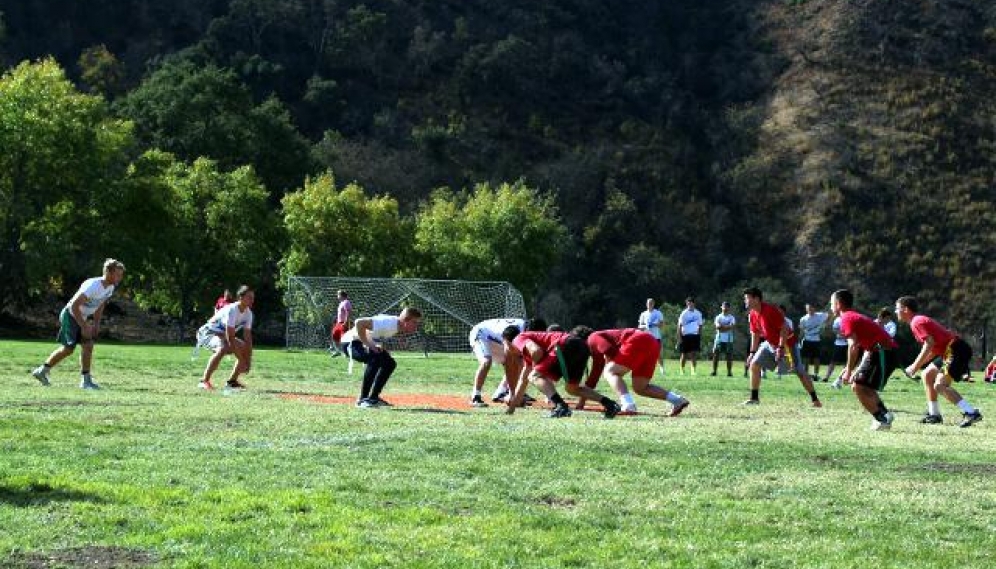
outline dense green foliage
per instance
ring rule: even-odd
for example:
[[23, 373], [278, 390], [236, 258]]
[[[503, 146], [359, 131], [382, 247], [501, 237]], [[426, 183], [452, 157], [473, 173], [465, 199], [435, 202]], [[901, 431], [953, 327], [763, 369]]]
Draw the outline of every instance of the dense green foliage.
[[[502, 259], [495, 274], [537, 292], [536, 307], [560, 306], [572, 317], [601, 326], [628, 321], [648, 294], [673, 301], [695, 293], [708, 305], [742, 284], [765, 278], [795, 307], [845, 285], [856, 290], [863, 309], [887, 303], [903, 292], [922, 295], [931, 311], [969, 327], [996, 313], [993, 215], [996, 136], [991, 126], [996, 110], [996, 8], [980, 2], [897, 3], [891, 0], [809, 2], [578, 0], [525, 1], [254, 0], [70, 2], [0, 3], [0, 63], [53, 55], [84, 90], [110, 98], [113, 111], [133, 122], [136, 148], [101, 175], [117, 178], [132, 157], [156, 147], [188, 163], [205, 156], [226, 171], [251, 164], [269, 192], [271, 209], [278, 210], [283, 196], [326, 171], [370, 194], [395, 199], [399, 217], [414, 222], [437, 188], [499, 187], [516, 180], [553, 200], [560, 224], [568, 233], [539, 283]], [[427, 277], [458, 276], [461, 266], [432, 266], [418, 253], [409, 267], [388, 259], [363, 266]], [[21, 264], [19, 230], [3, 235], [4, 266]], [[31, 214], [66, 215], [59, 198], [41, 198]], [[31, 277], [15, 297], [50, 285]], [[428, 249], [416, 240], [400, 248]], [[285, 257], [285, 268], [304, 262]], [[57, 162], [46, 168], [64, 175]]]
[[[891, 432], [868, 432], [869, 420], [849, 391], [824, 391], [825, 408], [812, 410], [797, 381], [771, 379], [764, 383], [761, 407], [742, 407], [747, 380], [688, 376], [663, 382], [691, 398], [691, 407], [676, 420], [662, 416], [669, 406], [637, 398], [645, 415], [608, 420], [587, 411], [566, 419], [546, 420], [537, 408], [506, 416], [500, 408], [443, 410], [425, 406], [370, 410], [279, 397], [279, 392], [354, 397], [360, 380], [325, 354], [257, 350], [247, 392], [231, 397], [199, 391], [195, 383], [206, 358], [191, 362], [187, 347], [96, 346], [95, 372], [105, 388], [101, 393], [78, 390], [71, 360], [53, 371], [53, 387], [43, 389], [26, 371], [52, 348], [48, 343], [3, 342], [0, 368], [0, 567], [21, 569], [32, 567], [279, 568], [535, 568], [868, 567], [894, 569], [987, 567], [991, 558], [996, 504], [992, 457], [996, 449], [990, 417], [969, 429], [957, 429], [955, 408], [943, 403], [946, 425], [919, 425], [923, 394], [919, 383], [896, 378], [884, 395], [898, 416]], [[467, 397], [476, 363], [472, 358], [399, 354], [399, 368], [383, 396], [389, 400], [403, 392]], [[976, 382], [962, 392], [982, 406], [992, 399], [990, 386]]]

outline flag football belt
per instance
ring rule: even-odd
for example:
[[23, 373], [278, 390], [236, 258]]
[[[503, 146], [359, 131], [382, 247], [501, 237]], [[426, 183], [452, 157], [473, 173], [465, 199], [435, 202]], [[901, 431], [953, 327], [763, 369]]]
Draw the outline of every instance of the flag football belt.
[[567, 367], [565, 359], [559, 346], [555, 347], [555, 352], [561, 371], [563, 377], [566, 383], [570, 380], [567, 372]]

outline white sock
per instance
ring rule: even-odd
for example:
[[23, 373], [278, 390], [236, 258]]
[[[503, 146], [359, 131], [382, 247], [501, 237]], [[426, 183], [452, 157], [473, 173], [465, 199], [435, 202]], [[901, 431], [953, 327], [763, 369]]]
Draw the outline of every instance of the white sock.
[[928, 401], [928, 414], [935, 415], [939, 416], [941, 414], [940, 410], [939, 401]]
[[961, 399], [957, 404], [960, 409], [965, 413], [972, 414], [976, 412], [976, 409], [964, 399]]
[[627, 393], [621, 396], [621, 400], [624, 406], [629, 407], [635, 407], [635, 401], [631, 393]]
[[474, 389], [472, 394], [473, 398], [481, 397], [482, 395], [482, 391], [478, 389]]
[[679, 405], [684, 399], [679, 395], [673, 392], [669, 391], [666, 396], [666, 400], [673, 405]]

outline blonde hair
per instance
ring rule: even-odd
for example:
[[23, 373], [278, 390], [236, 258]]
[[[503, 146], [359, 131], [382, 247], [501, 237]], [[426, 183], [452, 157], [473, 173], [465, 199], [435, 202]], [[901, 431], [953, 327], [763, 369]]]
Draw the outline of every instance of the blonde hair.
[[125, 265], [121, 262], [115, 259], [111, 258], [106, 258], [103, 267], [103, 271], [105, 274], [109, 273], [114, 270], [118, 270], [125, 271]]

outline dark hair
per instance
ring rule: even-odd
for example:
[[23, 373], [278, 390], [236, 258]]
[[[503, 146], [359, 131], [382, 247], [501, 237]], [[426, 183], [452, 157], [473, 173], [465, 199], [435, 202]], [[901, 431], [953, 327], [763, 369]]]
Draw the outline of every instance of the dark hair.
[[894, 316], [892, 312], [889, 308], [883, 308], [879, 311], [878, 316], [880, 318], [888, 318], [892, 319]]
[[579, 383], [583, 378], [587, 364], [590, 355], [590, 351], [585, 340], [579, 337], [572, 335], [565, 339], [559, 347], [567, 375], [565, 381], [569, 383]]
[[686, 304], [688, 302], [695, 303], [695, 298], [691, 296], [690, 296], [685, 299]]
[[505, 328], [502, 332], [502, 338], [507, 341], [512, 342], [521, 332], [517, 326], [511, 325]]
[[755, 287], [750, 287], [743, 289], [742, 294], [756, 297], [763, 300], [763, 293], [759, 288]]
[[587, 339], [594, 331], [593, 329], [587, 326], [582, 325], [578, 325], [571, 329], [570, 334], [579, 338], [586, 341]]
[[534, 317], [534, 318], [526, 320], [525, 327], [525, 331], [543, 331], [547, 329], [547, 324], [545, 320], [541, 317]]
[[840, 289], [832, 293], [833, 297], [837, 298], [838, 302], [846, 308], [853, 308], [854, 297], [852, 292], [846, 289]]
[[242, 285], [238, 288], [237, 293], [237, 298], [241, 299], [247, 294], [254, 291], [249, 285]]
[[404, 318], [422, 318], [422, 314], [420, 310], [416, 308], [412, 307], [406, 307], [400, 313], [399, 317]]
[[565, 330], [560, 324], [554, 323], [547, 326], [546, 331], [549, 332], [564, 332]]
[[918, 302], [916, 298], [911, 296], [902, 296], [897, 299], [896, 303], [908, 309], [913, 312], [919, 312], [919, 306]]
[[340, 296], [348, 298], [348, 294], [345, 290], [341, 290], [341, 289], [337, 291], [337, 296]]

